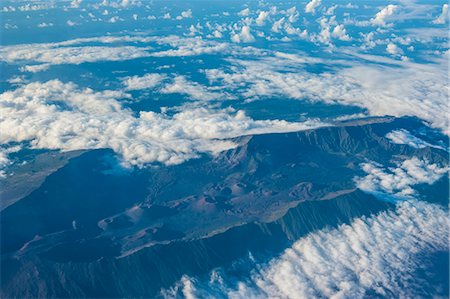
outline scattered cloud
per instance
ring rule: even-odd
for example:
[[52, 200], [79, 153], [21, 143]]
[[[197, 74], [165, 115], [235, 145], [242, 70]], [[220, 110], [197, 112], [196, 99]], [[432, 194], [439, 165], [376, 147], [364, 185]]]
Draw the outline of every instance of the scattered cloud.
[[426, 120], [434, 127], [439, 128], [448, 134], [447, 109], [449, 87], [447, 83], [447, 64], [445, 56], [430, 63], [417, 63], [405, 61], [400, 61], [379, 56], [364, 55], [352, 52], [354, 59], [345, 61], [346, 67], [338, 66], [334, 68], [335, 64], [344, 62], [335, 60], [319, 60], [335, 70], [319, 73], [312, 73], [305, 70], [303, 57], [297, 61], [290, 56], [267, 57], [251, 60], [229, 59], [234, 66], [227, 71], [219, 69], [209, 69], [205, 71], [208, 79], [227, 89], [239, 94], [244, 98], [250, 98], [255, 99], [267, 97], [282, 96], [294, 99], [359, 106], [366, 109], [370, 115], [380, 116], [387, 115], [399, 116], [412, 115]]
[[232, 34], [231, 39], [233, 42], [238, 43], [250, 43], [255, 41], [255, 39], [253, 35], [251, 34], [251, 30], [249, 26], [245, 25], [243, 26], [242, 27], [240, 33], [236, 33]]
[[377, 13], [373, 19], [371, 19], [371, 23], [374, 25], [383, 26], [388, 26], [387, 21], [389, 21], [393, 15], [396, 10], [397, 10], [398, 6], [391, 4], [387, 5], [387, 6]]
[[240, 16], [249, 16], [250, 12], [250, 9], [248, 8], [246, 8], [242, 10], [237, 14]]
[[265, 23], [266, 21], [269, 16], [269, 12], [263, 11], [261, 11], [255, 21], [255, 22], [258, 26], [262, 26], [266, 24]]
[[399, 197], [410, 197], [416, 194], [412, 186], [419, 184], [432, 184], [441, 177], [449, 170], [445, 167], [440, 167], [436, 164], [430, 164], [426, 161], [414, 157], [400, 163], [395, 167], [384, 168], [380, 165], [373, 163], [366, 163], [362, 164], [362, 169], [368, 174], [365, 177], [356, 179], [358, 188], [365, 191], [376, 193], [387, 193]]
[[310, 3], [309, 1], [305, 7], [305, 12], [308, 13], [315, 13], [316, 8], [318, 8], [321, 4], [321, 0], [311, 0]]
[[181, 14], [175, 18], [178, 20], [189, 18], [192, 18], [192, 11], [193, 10], [189, 9], [188, 10], [181, 12]]
[[395, 56], [400, 55], [402, 55], [404, 53], [402, 49], [397, 46], [397, 45], [393, 43], [388, 43], [386, 47], [386, 51], [390, 54]]
[[395, 130], [387, 134], [386, 137], [387, 138], [392, 142], [396, 144], [405, 144], [412, 147], [417, 148], [422, 148], [431, 147], [446, 150], [446, 149], [440, 146], [431, 144], [415, 136], [408, 131], [404, 129], [399, 129], [401, 130]]

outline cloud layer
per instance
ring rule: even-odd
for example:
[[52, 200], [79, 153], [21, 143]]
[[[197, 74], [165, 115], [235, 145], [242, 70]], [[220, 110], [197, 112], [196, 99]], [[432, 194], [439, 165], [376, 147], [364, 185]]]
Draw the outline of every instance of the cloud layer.
[[82, 89], [72, 83], [64, 83], [58, 80], [54, 80], [43, 83], [36, 82], [25, 85], [13, 91], [8, 91], [0, 94], [0, 143], [31, 141], [32, 148], [45, 149], [59, 149], [64, 151], [82, 149], [110, 148], [120, 155], [126, 164], [140, 166], [152, 162], [175, 164], [197, 156], [200, 151], [212, 153], [234, 147], [232, 142], [219, 140], [247, 134], [294, 131], [316, 127], [321, 124], [314, 122], [292, 123], [276, 120], [254, 120], [245, 115], [244, 111], [235, 111], [231, 109], [223, 109], [219, 110], [205, 107], [201, 108], [186, 109], [171, 116], [150, 112], [140, 111], [137, 116], [133, 111], [122, 107], [120, 100], [130, 96], [122, 91], [108, 91], [96, 92], [90, 89]]
[[446, 212], [439, 206], [413, 200], [398, 203], [396, 210], [383, 212], [375, 216], [358, 218], [348, 225], [343, 225], [336, 229], [316, 231], [297, 241], [279, 257], [267, 264], [254, 269], [249, 281], [236, 282], [217, 272], [213, 272], [209, 281], [202, 281], [185, 276], [176, 287], [162, 293], [168, 298], [181, 294], [187, 298], [201, 298], [205, 297], [230, 298], [364, 298], [369, 294], [375, 294], [379, 296], [414, 297], [417, 290], [428, 290], [433, 294], [435, 285], [415, 278], [415, 271], [422, 266], [420, 255], [448, 249], [449, 220]]

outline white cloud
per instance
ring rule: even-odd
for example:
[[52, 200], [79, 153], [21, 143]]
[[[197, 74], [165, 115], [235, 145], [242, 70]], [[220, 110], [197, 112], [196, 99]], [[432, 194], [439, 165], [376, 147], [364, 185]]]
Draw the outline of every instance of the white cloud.
[[[67, 64], [79, 64], [87, 62], [106, 61], [119, 61], [151, 56], [148, 47], [123, 46], [117, 47], [95, 46], [82, 46], [76, 47], [64, 46], [64, 43], [46, 44], [26, 44], [10, 46], [5, 46], [0, 49], [0, 59], [10, 64], [28, 62], [41, 63], [41, 66], [29, 66], [29, 70], [39, 70], [39, 67], [45, 68], [46, 65]], [[67, 44], [76, 43], [76, 40], [67, 41]]]
[[340, 40], [345, 41], [349, 41], [351, 40], [350, 36], [346, 33], [346, 30], [342, 24], [335, 26], [331, 34], [333, 36], [331, 37], [337, 38]]
[[175, 18], [178, 20], [180, 20], [186, 18], [192, 18], [192, 10], [190, 9], [187, 10], [182, 12], [181, 13], [180, 15]]
[[441, 149], [446, 150], [446, 149], [440, 146], [434, 145], [427, 142], [413, 135], [408, 131], [404, 129], [399, 129], [401, 130], [395, 130], [391, 132], [386, 135], [386, 138], [390, 139], [392, 143], [399, 144], [405, 144], [415, 148], [419, 148], [432, 147]]
[[422, 253], [431, 253], [448, 250], [449, 220], [446, 212], [439, 206], [413, 200], [408, 200], [398, 204], [395, 210], [382, 212], [377, 215], [355, 219], [350, 224], [342, 225], [335, 229], [325, 229], [313, 232], [297, 241], [279, 257], [275, 258], [265, 265], [256, 265], [247, 281], [237, 281], [217, 271], [212, 272], [208, 281], [200, 280], [184, 276], [180, 282], [171, 289], [161, 292], [167, 299], [181, 294], [187, 298], [202, 298], [209, 297], [241, 299], [248, 298], [347, 298], [388, 297], [392, 294], [401, 298], [415, 298], [417, 290], [429, 289], [431, 293], [438, 287], [422, 279], [415, 279], [417, 270], [423, 267], [420, 257]]
[[137, 90], [150, 89], [155, 87], [159, 85], [166, 77], [166, 76], [161, 74], [155, 73], [150, 73], [143, 76], [135, 76], [123, 78], [123, 84], [125, 85], [125, 89], [128, 90]]
[[21, 148], [20, 146], [13, 146], [11, 147], [0, 147], [0, 180], [7, 177], [7, 175], [8, 175], [6, 171], [7, 167], [11, 165], [13, 163], [8, 156], [12, 153], [18, 152]]
[[390, 20], [395, 11], [396, 9], [397, 11], [398, 6], [390, 4], [377, 13], [373, 19], [371, 19], [371, 23], [374, 25], [383, 26], [387, 26], [387, 21]]
[[381, 166], [374, 163], [363, 163], [362, 168], [367, 174], [367, 176], [356, 179], [358, 188], [365, 191], [377, 193], [381, 192], [400, 197], [412, 197], [415, 193], [413, 186], [415, 185], [424, 183], [429, 184], [433, 183], [445, 174], [449, 170], [445, 167], [440, 167], [436, 164], [428, 164], [427, 161], [414, 157], [397, 164], [397, 167], [390, 167], [384, 170]]
[[18, 7], [18, 10], [23, 12], [30, 11], [46, 10], [54, 7], [53, 5], [49, 4], [35, 4], [27, 3], [29, 4], [22, 5]]
[[211, 91], [206, 87], [195, 82], [189, 81], [183, 76], [176, 76], [172, 83], [168, 84], [159, 91], [166, 94], [175, 93], [188, 95], [191, 99], [196, 100], [205, 101], [218, 100], [223, 98], [223, 94]]
[[404, 53], [402, 49], [397, 46], [397, 45], [393, 43], [388, 43], [386, 47], [386, 51], [390, 54], [395, 56], [400, 55]]
[[261, 11], [255, 21], [258, 26], [262, 26], [266, 24], [265, 23], [269, 15], [269, 12], [263, 11]]
[[271, 31], [276, 33], [280, 33], [281, 28], [282, 29], [284, 21], [285, 21], [285, 18], [284, 17], [278, 20], [279, 21], [274, 22], [271, 28]]
[[35, 73], [45, 71], [49, 69], [51, 65], [47, 63], [43, 63], [45, 64], [30, 65], [26, 65], [19, 68], [20, 71], [23, 72], [28, 72]]
[[278, 120], [254, 120], [246, 116], [244, 112], [230, 109], [214, 110], [210, 108], [200, 108], [186, 109], [171, 116], [151, 112], [141, 111], [137, 115], [130, 110], [122, 107], [120, 99], [130, 96], [120, 91], [108, 91], [96, 92], [90, 89], [82, 89], [72, 83], [63, 83], [57, 80], [53, 80], [44, 83], [34, 82], [0, 94], [0, 143], [19, 142], [29, 141], [32, 147], [38, 149], [57, 149], [65, 151], [83, 149], [110, 148], [120, 155], [125, 164], [141, 166], [153, 162], [159, 162], [167, 164], [176, 164], [197, 156], [199, 152], [215, 152], [233, 147], [233, 143], [222, 139], [230, 138], [248, 134], [295, 131], [320, 126], [318, 122], [291, 123]]
[[249, 16], [250, 12], [250, 9], [248, 8], [246, 8], [242, 10], [237, 14], [240, 16]]
[[50, 22], [49, 23], [43, 22], [41, 23], [40, 23], [36, 26], [39, 28], [51, 27], [55, 25], [54, 24]]
[[121, 20], [123, 20], [118, 16], [114, 16], [112, 17], [107, 21], [110, 23], [115, 23]]
[[74, 8], [79, 8], [79, 7], [82, 2], [82, 0], [72, 0], [70, 4], [71, 7]]
[[442, 8], [442, 12], [441, 13], [432, 23], [437, 24], [445, 24], [449, 18], [449, 5], [447, 4], [443, 4]]
[[67, 25], [73, 27], [71, 26], [75, 26], [78, 24], [76, 22], [69, 20], [65, 23], [67, 23]]
[[[367, 109], [370, 115], [391, 115], [396, 116], [413, 115], [428, 121], [433, 126], [441, 129], [447, 133], [448, 125], [447, 119], [448, 103], [447, 64], [445, 56], [431, 63], [421, 64], [410, 62], [403, 62], [383, 57], [357, 54], [356, 58], [345, 60], [346, 67], [332, 67], [339, 61], [335, 60], [321, 60], [334, 70], [317, 74], [308, 72], [304, 69], [303, 62], [298, 62], [287, 57], [266, 57], [251, 61], [237, 60], [229, 60], [236, 66], [227, 72], [215, 69], [210, 69], [206, 71], [208, 79], [246, 98], [255, 98], [279, 96], [283, 96], [294, 99], [359, 106]], [[360, 63], [354, 59], [361, 59]]]
[[246, 26], [242, 26], [241, 31], [240, 33], [236, 33], [232, 34], [231, 39], [233, 42], [238, 43], [247, 43], [254, 42], [255, 40], [254, 36], [251, 34], [251, 30], [250, 27], [245, 25]]
[[311, 0], [305, 7], [305, 12], [308, 13], [315, 13], [315, 9], [321, 5], [321, 0]]
[[224, 53], [230, 46], [226, 43], [220, 43], [218, 42], [205, 40], [200, 37], [190, 38], [180, 38], [176, 36], [170, 36], [168, 37], [159, 39], [158, 42], [170, 45], [171, 46], [177, 49], [171, 49], [163, 51], [158, 52], [154, 52], [150, 55], [157, 57], [184, 56], [192, 56], [206, 54]]

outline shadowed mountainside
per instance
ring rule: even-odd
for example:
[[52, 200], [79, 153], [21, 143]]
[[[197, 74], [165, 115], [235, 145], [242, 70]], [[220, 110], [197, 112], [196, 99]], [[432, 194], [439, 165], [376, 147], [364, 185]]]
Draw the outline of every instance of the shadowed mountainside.
[[[405, 129], [448, 145], [447, 139], [429, 128], [416, 118], [392, 118], [388, 117], [338, 123], [334, 126], [301, 132], [247, 136], [234, 139], [239, 145], [214, 157], [206, 156], [171, 167], [154, 166], [143, 169], [117, 171], [111, 150], [90, 151], [74, 157], [66, 164], [48, 176], [44, 182], [28, 195], [5, 208], [0, 215], [2, 264], [1, 297], [149, 297], [157, 295], [161, 288], [170, 286], [184, 274], [197, 275], [206, 273], [216, 267], [225, 267], [252, 252], [256, 258], [264, 260], [280, 252], [295, 240], [313, 230], [349, 222], [354, 218], [392, 208], [392, 204], [378, 200], [356, 188], [354, 178], [365, 174], [360, 170], [360, 163], [371, 161], [387, 165], [415, 156], [440, 165], [448, 165], [448, 157], [445, 151], [433, 147], [417, 148], [392, 143], [384, 136], [392, 130]], [[430, 187], [427, 191], [428, 199], [437, 201], [436, 190]], [[448, 180], [441, 180], [437, 185], [448, 189]]]

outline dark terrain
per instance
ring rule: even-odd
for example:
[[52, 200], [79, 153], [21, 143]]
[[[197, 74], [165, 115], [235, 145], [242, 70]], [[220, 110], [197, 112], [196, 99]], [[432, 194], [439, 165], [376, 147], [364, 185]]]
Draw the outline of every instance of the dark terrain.
[[[239, 146], [214, 157], [205, 155], [180, 165], [167, 167], [156, 165], [142, 169], [118, 171], [114, 155], [109, 149], [65, 154], [52, 165], [48, 165], [48, 153], [38, 153], [35, 161], [45, 161], [37, 175], [28, 174], [18, 167], [14, 172], [21, 173], [21, 182], [12, 176], [2, 183], [1, 201], [3, 209], [0, 213], [1, 235], [1, 297], [156, 297], [162, 288], [168, 288], [183, 275], [202, 275], [217, 267], [229, 267], [234, 261], [247, 258], [249, 251], [258, 259], [265, 260], [279, 253], [300, 237], [316, 229], [350, 222], [354, 218], [393, 208], [394, 204], [380, 200], [356, 188], [354, 177], [365, 175], [360, 168], [361, 163], [371, 161], [387, 165], [415, 156], [440, 165], [448, 165], [448, 152], [437, 148], [427, 147], [419, 149], [391, 142], [384, 136], [392, 130], [405, 129], [428, 141], [448, 146], [448, 139], [414, 118], [392, 118], [388, 117], [338, 123], [333, 126], [302, 132], [248, 136], [235, 139]], [[421, 186], [424, 200], [442, 203], [438, 196], [444, 189], [448, 194], [448, 176], [431, 186]]]

